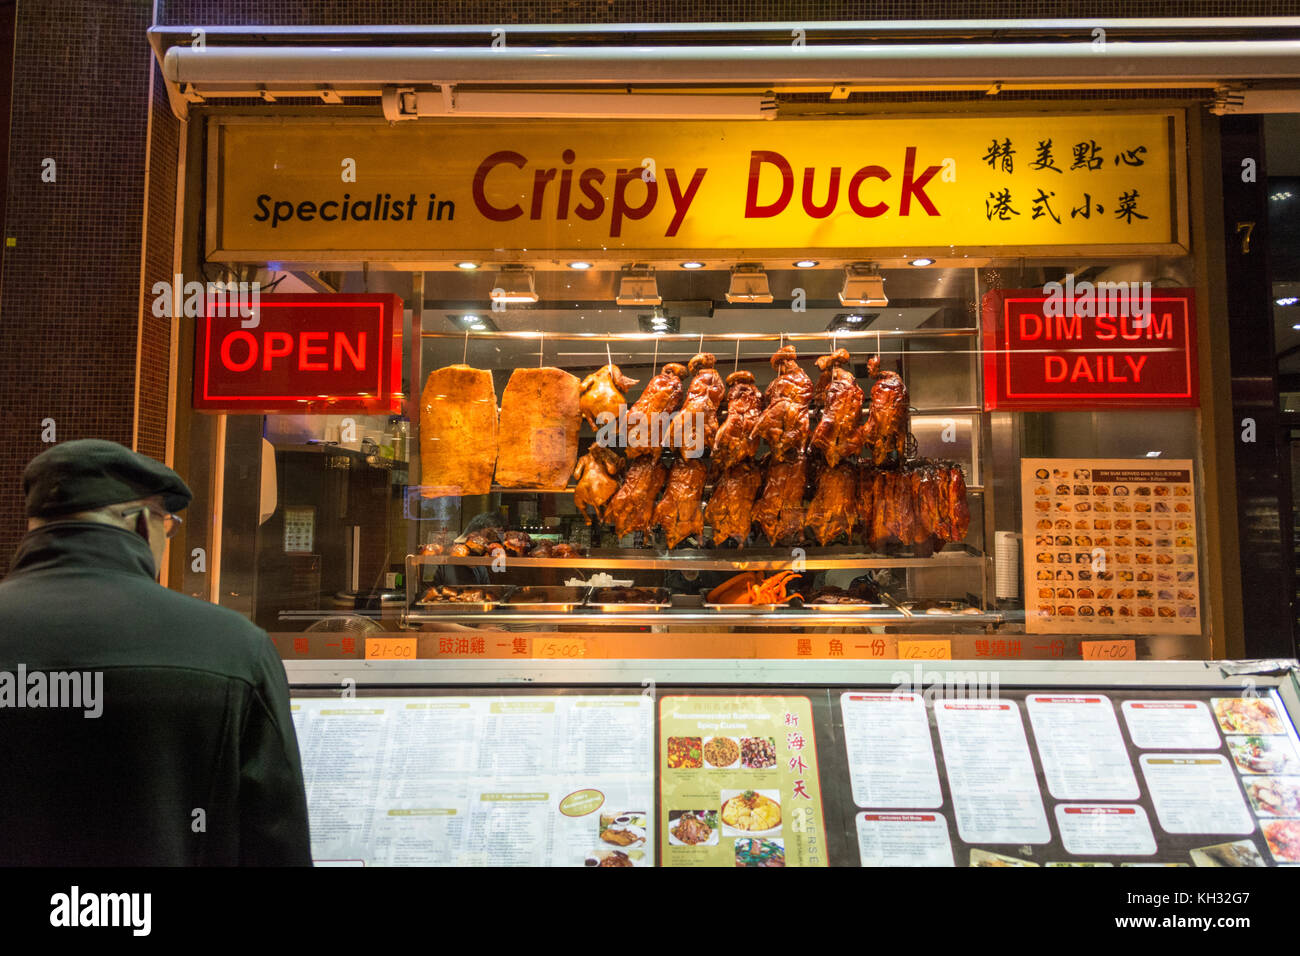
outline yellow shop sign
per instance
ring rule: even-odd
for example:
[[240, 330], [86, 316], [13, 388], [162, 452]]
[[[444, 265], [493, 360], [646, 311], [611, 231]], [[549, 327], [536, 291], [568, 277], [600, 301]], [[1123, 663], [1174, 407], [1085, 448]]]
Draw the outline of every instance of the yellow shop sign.
[[357, 258], [427, 259], [446, 254], [534, 255], [547, 252], [838, 251], [849, 256], [868, 249], [903, 253], [1135, 247], [1185, 248], [1182, 126], [1179, 113], [1100, 113], [1069, 115], [1028, 114], [890, 118], [802, 118], [766, 122], [526, 121], [510, 123], [445, 121], [399, 123], [231, 119], [217, 121], [209, 172], [209, 257], [217, 260]]

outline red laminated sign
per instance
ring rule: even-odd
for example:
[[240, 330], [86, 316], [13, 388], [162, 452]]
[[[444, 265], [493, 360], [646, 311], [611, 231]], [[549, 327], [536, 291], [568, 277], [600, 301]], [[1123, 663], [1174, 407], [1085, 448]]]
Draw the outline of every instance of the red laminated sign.
[[984, 295], [982, 307], [986, 409], [1056, 411], [1146, 407], [1198, 407], [1194, 295], [1191, 289], [1152, 289], [1149, 283], [1075, 283], [1071, 275], [1065, 283], [1051, 283], [1040, 289], [993, 290]]

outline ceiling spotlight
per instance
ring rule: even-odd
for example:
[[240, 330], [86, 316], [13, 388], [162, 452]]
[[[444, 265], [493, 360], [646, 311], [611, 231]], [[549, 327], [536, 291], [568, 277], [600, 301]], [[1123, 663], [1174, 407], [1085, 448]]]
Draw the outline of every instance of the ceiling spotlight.
[[586, 270], [592, 268], [592, 263], [584, 261], [574, 261], [567, 264], [570, 269], [579, 270]]
[[462, 322], [467, 325], [479, 324], [480, 320], [480, 316], [473, 314], [469, 314], [462, 316]]
[[634, 266], [623, 271], [615, 301], [620, 306], [657, 306], [662, 304], [662, 298], [658, 291], [653, 269], [647, 266], [638, 267]]
[[1275, 301], [1277, 306], [1293, 306], [1300, 302], [1300, 297], [1292, 296], [1277, 298]]
[[884, 290], [884, 277], [880, 275], [874, 264], [858, 263], [846, 266], [844, 285], [838, 296], [842, 305], [861, 307], [885, 307], [889, 302]]
[[920, 267], [928, 266], [934, 264], [935, 260], [928, 257], [919, 257], [910, 261], [910, 265]]
[[794, 262], [793, 265], [797, 268], [811, 268], [815, 267], [819, 264], [819, 260], [804, 259]]
[[681, 268], [694, 270], [704, 268], [705, 263], [697, 260], [691, 260], [680, 263]]
[[1162, 451], [1149, 451], [1146, 453], [1146, 457], [1151, 458], [1157, 458], [1162, 455]]
[[535, 288], [535, 278], [533, 269], [520, 265], [505, 265], [495, 277], [490, 297], [493, 302], [512, 303], [536, 303], [539, 298]]
[[732, 267], [729, 288], [725, 295], [727, 303], [759, 303], [766, 304], [774, 302], [771, 294], [767, 275], [760, 263], [743, 263]]
[[456, 263], [456, 267], [463, 270], [475, 270], [479, 267], [477, 263], [470, 261], [462, 261]]

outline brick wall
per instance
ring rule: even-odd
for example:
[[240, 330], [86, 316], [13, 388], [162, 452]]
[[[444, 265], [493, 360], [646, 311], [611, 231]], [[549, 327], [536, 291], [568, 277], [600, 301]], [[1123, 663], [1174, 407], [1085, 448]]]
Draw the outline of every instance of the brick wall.
[[[17, 7], [8, 179], [5, 185], [5, 234], [17, 243], [6, 249], [0, 294], [0, 416], [8, 446], [0, 460], [0, 569], [5, 569], [24, 528], [20, 475], [27, 462], [46, 447], [40, 440], [42, 419], [54, 419], [58, 441], [91, 436], [132, 443], [146, 134], [148, 114], [149, 50], [144, 36], [152, 14], [149, 0], [88, 3], [77, 0], [19, 0]], [[54, 159], [55, 182], [42, 182], [43, 160]]]

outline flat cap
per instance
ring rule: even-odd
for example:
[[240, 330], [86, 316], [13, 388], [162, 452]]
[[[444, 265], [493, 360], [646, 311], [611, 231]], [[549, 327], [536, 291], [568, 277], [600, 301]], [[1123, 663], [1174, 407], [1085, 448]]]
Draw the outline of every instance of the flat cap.
[[47, 518], [94, 509], [113, 504], [161, 495], [168, 512], [180, 511], [192, 501], [192, 492], [176, 472], [157, 461], [114, 442], [94, 439], [84, 439], [57, 444], [32, 460], [24, 471], [23, 482], [27, 516]]

